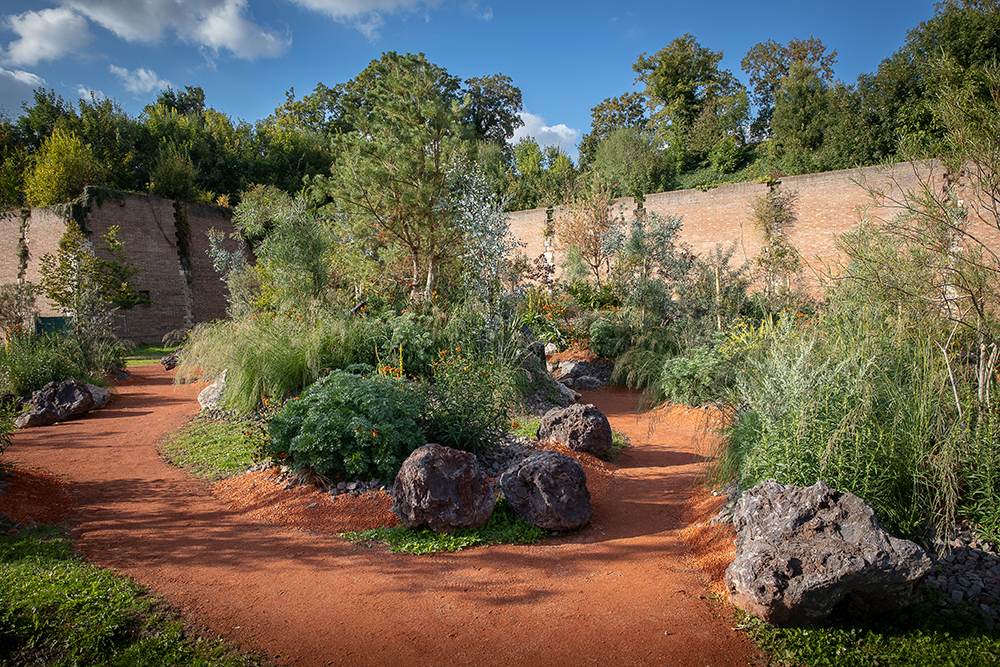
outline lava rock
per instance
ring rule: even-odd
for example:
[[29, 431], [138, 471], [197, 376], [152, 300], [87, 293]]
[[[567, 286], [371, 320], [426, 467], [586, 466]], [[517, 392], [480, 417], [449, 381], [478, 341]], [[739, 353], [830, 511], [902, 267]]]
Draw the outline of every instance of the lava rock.
[[566, 408], [553, 408], [543, 416], [537, 434], [537, 439], [541, 441], [554, 440], [565, 442], [571, 450], [585, 452], [597, 457], [605, 455], [612, 446], [612, 432], [608, 418], [593, 405], [574, 404]]
[[436, 532], [450, 532], [459, 527], [477, 527], [485, 524], [492, 514], [494, 506], [493, 493], [473, 454], [431, 443], [416, 449], [404, 462], [392, 487], [393, 511], [408, 529], [427, 526]]
[[725, 579], [731, 602], [743, 610], [777, 626], [807, 626], [826, 618], [838, 603], [846, 599], [855, 607], [871, 612], [891, 612], [921, 600], [918, 587], [933, 566], [924, 549], [911, 542], [893, 537], [882, 527], [862, 499], [850, 493], [834, 490], [821, 481], [808, 488], [782, 485], [771, 479], [745, 492], [738, 502], [734, 515], [734, 527], [737, 532], [735, 561], [727, 568]]
[[590, 521], [592, 510], [583, 467], [576, 461], [565, 455], [549, 450], [536, 452], [504, 473], [499, 480], [504, 496], [512, 511], [527, 522], [544, 529], [557, 531], [574, 529], [584, 525]]
[[87, 384], [71, 379], [60, 382], [51, 382], [32, 394], [29, 410], [16, 418], [15, 427], [21, 429], [36, 426], [44, 426], [82, 416], [94, 408], [97, 403]]

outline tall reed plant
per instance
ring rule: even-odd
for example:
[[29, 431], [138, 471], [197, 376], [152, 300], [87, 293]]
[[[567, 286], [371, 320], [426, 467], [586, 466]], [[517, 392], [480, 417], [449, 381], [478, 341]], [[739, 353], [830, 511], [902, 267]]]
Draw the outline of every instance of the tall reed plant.
[[920, 524], [928, 520], [947, 528], [968, 501], [974, 469], [991, 478], [975, 485], [983, 489], [996, 488], [997, 476], [962, 461], [972, 453], [968, 443], [976, 440], [967, 412], [960, 413], [951, 381], [955, 376], [928, 331], [895, 317], [885, 309], [834, 303], [824, 317], [805, 325], [788, 318], [777, 325], [769, 344], [747, 360], [737, 380], [740, 406], [716, 471], [721, 475], [736, 473], [743, 489], [770, 478], [786, 484], [810, 485], [819, 480], [862, 497], [891, 530], [913, 536]]

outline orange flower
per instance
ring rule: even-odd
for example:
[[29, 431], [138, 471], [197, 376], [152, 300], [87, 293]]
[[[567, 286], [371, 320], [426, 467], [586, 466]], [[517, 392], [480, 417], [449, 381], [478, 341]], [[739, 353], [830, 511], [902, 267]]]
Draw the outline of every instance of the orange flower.
[[375, 429], [371, 429], [371, 433], [372, 437], [378, 437], [378, 433]]

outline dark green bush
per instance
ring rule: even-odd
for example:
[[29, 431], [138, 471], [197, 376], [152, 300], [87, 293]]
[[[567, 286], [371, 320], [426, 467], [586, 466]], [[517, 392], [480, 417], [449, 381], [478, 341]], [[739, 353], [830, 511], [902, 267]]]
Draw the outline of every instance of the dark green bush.
[[306, 388], [299, 398], [288, 401], [269, 426], [272, 454], [288, 463], [294, 470], [315, 473], [329, 479], [337, 478], [393, 480], [406, 457], [416, 448], [426, 443], [420, 423], [426, 400], [419, 387], [405, 380], [377, 375], [365, 377], [340, 371], [335, 371]]
[[630, 331], [627, 325], [615, 319], [603, 317], [594, 321], [590, 324], [589, 331], [591, 350], [601, 358], [613, 358], [620, 352], [622, 347], [627, 347]]

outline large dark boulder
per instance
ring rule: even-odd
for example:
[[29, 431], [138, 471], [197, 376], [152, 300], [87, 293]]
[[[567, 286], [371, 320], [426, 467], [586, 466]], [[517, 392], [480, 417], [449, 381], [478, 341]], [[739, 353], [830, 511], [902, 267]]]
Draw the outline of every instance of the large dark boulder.
[[612, 447], [612, 432], [609, 421], [604, 414], [594, 406], [589, 404], [575, 404], [565, 408], [553, 408], [543, 416], [536, 436], [540, 441], [555, 440], [565, 442], [571, 450], [585, 452], [597, 457], [605, 455]]
[[477, 527], [485, 524], [493, 513], [494, 498], [491, 486], [487, 482], [473, 454], [434, 444], [429, 444], [416, 449], [404, 462], [392, 487], [393, 511], [407, 528], [426, 526], [437, 532], [448, 532], [461, 527]]
[[806, 626], [822, 620], [842, 601], [869, 612], [892, 612], [919, 600], [918, 585], [933, 566], [926, 552], [914, 543], [891, 536], [879, 523], [863, 500], [853, 494], [832, 489], [821, 481], [808, 488], [781, 485], [771, 479], [745, 492], [737, 503], [733, 524], [737, 532], [736, 558], [726, 571], [725, 581], [732, 604], [775, 626]]
[[20, 429], [35, 426], [44, 426], [82, 416], [97, 406], [98, 402], [86, 384], [72, 378], [61, 382], [51, 382], [33, 393], [29, 403], [29, 410], [16, 418], [15, 427]]
[[565, 455], [546, 450], [533, 453], [526, 459], [512, 467], [501, 476], [500, 482], [504, 497], [512, 511], [527, 522], [547, 530], [571, 530], [585, 525], [591, 518], [590, 494], [586, 484], [586, 475], [580, 463]]

